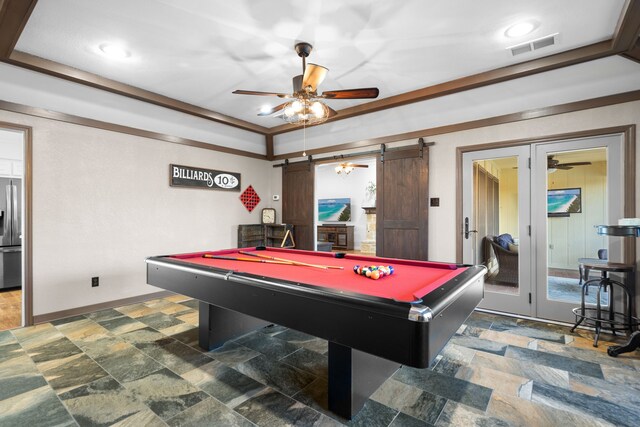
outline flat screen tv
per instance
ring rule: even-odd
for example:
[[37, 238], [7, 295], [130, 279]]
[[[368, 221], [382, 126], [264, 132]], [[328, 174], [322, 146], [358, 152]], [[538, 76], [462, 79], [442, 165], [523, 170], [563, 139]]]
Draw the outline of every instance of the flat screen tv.
[[351, 220], [351, 207], [350, 198], [334, 198], [330, 199], [318, 199], [318, 222], [327, 221], [346, 222]]
[[582, 213], [581, 206], [582, 206], [581, 197], [581, 188], [565, 188], [563, 189], [551, 189], [547, 191], [547, 204], [548, 216], [568, 216], [572, 213]]

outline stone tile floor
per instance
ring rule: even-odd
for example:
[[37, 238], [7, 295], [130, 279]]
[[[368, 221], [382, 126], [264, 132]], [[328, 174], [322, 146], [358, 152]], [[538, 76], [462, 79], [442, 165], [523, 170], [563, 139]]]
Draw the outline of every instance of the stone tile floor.
[[566, 327], [477, 312], [470, 317], [428, 370], [402, 367], [375, 392], [357, 417], [350, 421], [338, 418], [326, 410], [327, 342], [291, 329], [273, 325], [239, 338], [212, 352], [203, 352], [197, 345], [197, 302], [178, 295], [0, 333], [0, 426], [221, 426], [334, 425], [379, 426], [575, 426], [637, 426], [640, 422], [640, 355], [638, 351], [615, 358], [606, 355], [606, 340], [594, 349], [589, 331], [571, 335]]

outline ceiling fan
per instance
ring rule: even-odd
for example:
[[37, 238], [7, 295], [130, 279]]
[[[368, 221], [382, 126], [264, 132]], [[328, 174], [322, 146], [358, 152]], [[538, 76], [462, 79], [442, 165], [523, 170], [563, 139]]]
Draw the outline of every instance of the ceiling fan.
[[319, 100], [324, 99], [357, 99], [376, 98], [379, 93], [378, 88], [366, 88], [339, 90], [329, 90], [318, 94], [317, 89], [325, 78], [328, 72], [327, 68], [316, 64], [306, 63], [306, 59], [313, 49], [312, 45], [305, 42], [295, 44], [295, 50], [302, 61], [302, 74], [293, 77], [293, 94], [244, 90], [234, 90], [233, 94], [268, 96], [275, 96], [292, 100], [273, 107], [269, 110], [260, 112], [257, 116], [268, 116], [277, 114], [290, 123], [310, 125], [320, 123], [337, 114], [337, 112]]
[[553, 156], [547, 156], [547, 169], [556, 169], [567, 170], [571, 169], [575, 166], [591, 165], [591, 162], [576, 162], [562, 163], [558, 160], [554, 159]]
[[368, 168], [369, 166], [365, 164], [355, 164], [351, 162], [347, 162], [345, 163], [341, 163], [337, 166], [335, 168], [336, 173], [340, 175], [341, 174], [347, 175], [351, 173], [355, 168]]

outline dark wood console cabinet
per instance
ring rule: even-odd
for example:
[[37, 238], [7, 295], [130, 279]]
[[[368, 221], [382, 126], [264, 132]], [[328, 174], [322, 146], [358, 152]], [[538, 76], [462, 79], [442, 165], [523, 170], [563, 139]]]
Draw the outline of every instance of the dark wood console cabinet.
[[317, 228], [317, 240], [333, 243], [332, 249], [336, 250], [354, 250], [354, 226], [338, 225], [319, 225]]
[[[293, 232], [294, 226], [290, 224], [245, 224], [241, 225], [238, 225], [238, 240], [237, 247], [241, 248], [244, 247], [263, 246], [280, 247], [287, 231]], [[287, 239], [288, 243], [291, 239]]]

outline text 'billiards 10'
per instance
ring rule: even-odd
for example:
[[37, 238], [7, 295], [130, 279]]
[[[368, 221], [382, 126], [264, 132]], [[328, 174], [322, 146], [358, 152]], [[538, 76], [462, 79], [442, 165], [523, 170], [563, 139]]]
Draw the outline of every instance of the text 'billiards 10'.
[[[199, 300], [199, 345], [205, 349], [211, 350], [238, 336], [272, 323], [301, 331], [328, 341], [328, 409], [341, 416], [350, 419], [360, 410], [370, 395], [402, 365], [426, 369], [483, 298], [485, 267], [373, 257], [348, 254], [259, 247], [151, 257], [147, 259], [147, 282], [152, 285]], [[353, 271], [356, 266], [383, 267], [378, 281]]]

